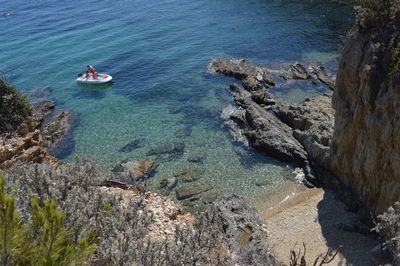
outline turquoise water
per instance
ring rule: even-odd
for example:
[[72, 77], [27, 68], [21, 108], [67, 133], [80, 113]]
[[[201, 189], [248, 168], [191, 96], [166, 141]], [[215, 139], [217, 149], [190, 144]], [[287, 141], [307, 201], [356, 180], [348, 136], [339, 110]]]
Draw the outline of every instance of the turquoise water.
[[[170, 0], [149, 1], [139, 0], [97, 1], [29, 1], [15, 0], [4, 2], [0, 5], [1, 12], [14, 11], [16, 15], [0, 17], [0, 74], [4, 75], [23, 92], [33, 95], [45, 88], [51, 91], [50, 98], [56, 100], [58, 108], [71, 110], [76, 115], [78, 123], [74, 129], [72, 140], [64, 151], [56, 154], [63, 159], [71, 162], [76, 155], [95, 159], [107, 170], [123, 159], [156, 159], [161, 162], [153, 182], [154, 189], [162, 178], [170, 176], [179, 169], [196, 165], [187, 160], [191, 155], [202, 154], [205, 158], [201, 164], [195, 164], [205, 172], [198, 183], [213, 183], [219, 195], [235, 193], [245, 196], [255, 204], [278, 191], [289, 192], [281, 187], [290, 187], [295, 176], [291, 167], [263, 156], [234, 141], [220, 116], [222, 109], [233, 102], [227, 87], [231, 79], [211, 74], [208, 70], [209, 61], [216, 57], [245, 58], [257, 64], [272, 66], [288, 61], [318, 60], [334, 72], [342, 39], [352, 23], [352, 9], [346, 5], [321, 1], [306, 2], [302, 1], [233, 0], [227, 1], [210, 0], [196, 1]], [[100, 71], [113, 75], [114, 81], [110, 86], [86, 87], [77, 85], [75, 79], [77, 74], [84, 71], [87, 64], [92, 64]], [[317, 94], [326, 89], [320, 87], [288, 87], [274, 89], [277, 96], [293, 100], [299, 100], [309, 95]], [[170, 157], [145, 156], [150, 149], [170, 141], [179, 141], [185, 144], [183, 153]], [[123, 152], [120, 148], [132, 141], [137, 141], [136, 149]]]

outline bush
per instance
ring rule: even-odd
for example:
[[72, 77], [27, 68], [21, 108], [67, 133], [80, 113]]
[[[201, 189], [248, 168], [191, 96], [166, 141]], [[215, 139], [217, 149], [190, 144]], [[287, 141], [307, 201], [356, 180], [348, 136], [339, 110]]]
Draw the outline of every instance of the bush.
[[[75, 229], [69, 233], [75, 240], [87, 235], [87, 231], [93, 231], [97, 238], [96, 251], [90, 263], [94, 265], [233, 265], [265, 265], [265, 262], [273, 261], [270, 257], [269, 250], [250, 250], [242, 249], [233, 251], [225, 233], [222, 218], [212, 209], [200, 214], [191, 228], [178, 226], [173, 233], [173, 237], [156, 239], [148, 237], [150, 232], [154, 229], [154, 217], [148, 210], [145, 198], [146, 194], [134, 188], [124, 190], [113, 188], [109, 190], [103, 186], [105, 180], [111, 179], [118, 181], [118, 177], [103, 173], [96, 163], [92, 161], [77, 160], [75, 164], [63, 164], [55, 168], [47, 164], [23, 164], [12, 167], [7, 174], [7, 191], [18, 199], [18, 208], [27, 219], [32, 211], [32, 205], [28, 200], [37, 195], [41, 199], [56, 199], [65, 214], [65, 223], [67, 227]], [[132, 190], [137, 191], [131, 197]], [[266, 265], [275, 265], [273, 262]]]
[[24, 96], [18, 92], [16, 88], [8, 83], [4, 78], [0, 78], [0, 133], [10, 131], [16, 128], [23, 120], [27, 116], [31, 115], [31, 108], [26, 96]]
[[374, 230], [378, 232], [384, 244], [385, 249], [388, 250], [393, 257], [393, 265], [400, 265], [400, 202], [396, 202], [393, 206], [388, 209], [384, 214], [378, 216], [378, 222]]
[[372, 28], [379, 26], [379, 25], [388, 21], [399, 12], [399, 6], [400, 2], [397, 0], [359, 0], [359, 5], [356, 9], [358, 14], [357, 19], [360, 26], [365, 29]]
[[4, 178], [0, 177], [0, 211], [0, 258], [3, 265], [81, 265], [87, 261], [93, 253], [94, 249], [92, 238], [80, 238], [75, 241], [71, 236], [71, 232], [64, 227], [64, 213], [57, 211], [57, 203], [53, 200], [45, 200], [42, 208], [40, 205], [38, 196], [34, 198], [31, 203], [33, 212], [31, 222], [23, 221], [15, 207], [15, 201], [13, 197], [5, 193], [5, 183]]

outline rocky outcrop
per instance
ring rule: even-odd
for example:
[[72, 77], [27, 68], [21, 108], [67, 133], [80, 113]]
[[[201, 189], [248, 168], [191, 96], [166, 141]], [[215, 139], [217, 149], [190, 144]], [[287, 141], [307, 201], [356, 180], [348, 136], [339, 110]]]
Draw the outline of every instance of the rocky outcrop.
[[400, 14], [399, 10], [400, 4], [398, 0], [390, 1], [393, 5], [391, 11], [385, 10], [389, 16], [380, 16], [378, 12], [375, 17], [371, 17], [377, 10], [370, 10], [364, 14], [352, 31], [344, 49], [338, 72], [336, 86], [333, 97], [333, 106], [336, 111], [334, 135], [331, 147], [331, 168], [347, 186], [357, 193], [363, 203], [372, 209], [373, 213], [381, 213], [396, 201], [400, 200], [400, 57]]
[[321, 82], [327, 85], [333, 90], [334, 84], [334, 79], [331, 74], [328, 73], [324, 67], [316, 63], [311, 63], [307, 66], [300, 63], [294, 63], [292, 64], [284, 64], [281, 70], [274, 71], [275, 73], [279, 73], [280, 76], [286, 80], [293, 79], [303, 80], [307, 80], [312, 82], [316, 84]]
[[284, 161], [294, 162], [302, 166], [307, 158], [306, 152], [298, 141], [293, 136], [293, 132], [291, 128], [277, 119], [271, 112], [269, 112], [245, 96], [235, 85], [231, 85], [231, 89], [234, 93], [235, 102], [241, 106], [245, 112], [241, 117], [232, 117], [243, 131], [249, 142], [252, 147], [262, 152]]
[[[277, 70], [255, 67], [244, 61], [222, 60], [214, 60], [210, 65], [217, 73], [221, 73], [242, 79], [244, 90], [232, 83], [229, 89], [233, 92], [235, 104], [240, 108], [225, 111], [222, 116], [229, 119], [228, 125], [230, 126], [234, 136], [239, 140], [245, 138], [248, 144], [255, 149], [280, 160], [291, 162], [303, 168], [308, 181], [318, 185], [314, 172], [311, 167], [314, 162], [326, 168], [329, 164], [329, 150], [333, 132], [334, 112], [331, 102], [332, 94], [329, 92], [324, 95], [306, 99], [303, 103], [299, 104], [275, 100], [268, 91], [266, 86], [257, 86], [250, 89], [245, 87], [244, 79], [249, 76], [253, 76], [260, 72], [267, 73], [271, 79], [271, 73], [278, 75], [286, 79], [303, 79], [315, 83], [322, 82], [333, 87], [333, 80], [330, 75], [326, 73], [324, 69], [316, 64], [307, 67], [298, 63], [286, 65]], [[272, 79], [267, 87], [271, 87], [274, 83]]]
[[[268, 237], [267, 226], [256, 210], [252, 209], [243, 199], [234, 195], [229, 197], [225, 198], [218, 202], [213, 207], [213, 211], [222, 227], [223, 230], [229, 242], [230, 249], [237, 254], [243, 264], [240, 265], [278, 265], [268, 245]], [[251, 261], [243, 261], [244, 259]]]
[[332, 107], [332, 101], [331, 93], [327, 93], [327, 94], [306, 99], [303, 103], [299, 104], [292, 103], [280, 102], [272, 107], [273, 110], [282, 121], [293, 129], [293, 135], [296, 140], [298, 140], [307, 152], [309, 159], [328, 169], [329, 165], [329, 151], [333, 133], [334, 117], [334, 111]]
[[49, 118], [49, 116], [53, 111], [55, 106], [53, 102], [46, 100], [32, 104], [32, 116], [27, 117], [14, 132], [7, 134], [2, 134], [0, 137], [0, 168], [7, 168], [16, 162], [21, 161], [29, 161], [39, 163], [45, 161], [56, 163], [56, 159], [49, 155], [47, 150], [57, 148], [57, 146], [71, 130], [72, 118], [71, 114], [68, 112], [62, 112], [54, 116]]
[[276, 85], [269, 71], [265, 68], [257, 67], [248, 63], [246, 60], [230, 60], [216, 59], [211, 62], [211, 67], [215, 72], [229, 76], [235, 77], [237, 79], [241, 80], [244, 88], [249, 91], [255, 91], [263, 88], [267, 88], [271, 86]]

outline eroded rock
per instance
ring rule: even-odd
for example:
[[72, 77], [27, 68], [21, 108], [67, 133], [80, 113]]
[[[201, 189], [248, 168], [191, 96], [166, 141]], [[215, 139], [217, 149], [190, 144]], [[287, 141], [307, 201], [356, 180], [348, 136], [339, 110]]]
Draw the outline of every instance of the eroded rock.
[[191, 185], [185, 185], [177, 188], [176, 191], [176, 197], [178, 200], [182, 200], [190, 198], [192, 198], [202, 193], [211, 190], [213, 187], [210, 185], [206, 185], [195, 184]]
[[127, 160], [122, 162], [118, 165], [112, 169], [113, 174], [115, 175], [116, 179], [121, 180], [125, 182], [131, 183], [137, 181], [142, 181], [152, 176], [158, 165], [155, 161], [147, 161], [143, 160], [139, 161], [131, 161]]

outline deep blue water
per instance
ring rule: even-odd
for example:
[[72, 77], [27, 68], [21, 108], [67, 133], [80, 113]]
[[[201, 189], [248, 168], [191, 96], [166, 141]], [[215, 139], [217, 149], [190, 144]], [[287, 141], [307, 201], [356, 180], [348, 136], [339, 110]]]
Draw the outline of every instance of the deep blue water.
[[[282, 62], [317, 60], [334, 72], [341, 47], [341, 41], [350, 27], [353, 19], [352, 10], [349, 6], [324, 1], [242, 0], [209, 0], [197, 1], [167, 0], [151, 1], [147, 0], [71, 1], [14, 1], [0, 1], [0, 12], [15, 11], [13, 16], [0, 16], [0, 74], [4, 75], [23, 92], [35, 96], [44, 90], [51, 91], [49, 97], [57, 101], [58, 108], [71, 110], [76, 116], [78, 122], [66, 150], [56, 154], [66, 160], [72, 160], [76, 155], [96, 159], [104, 168], [109, 169], [123, 159], [156, 159], [145, 155], [150, 149], [171, 141], [183, 141], [185, 145], [184, 153], [171, 158], [159, 158], [162, 164], [153, 180], [155, 185], [161, 178], [170, 176], [178, 169], [195, 165], [187, 160], [189, 156], [199, 154], [207, 155], [203, 163], [198, 166], [205, 171], [204, 177], [196, 182], [213, 183], [220, 195], [234, 192], [245, 196], [255, 203], [280, 191], [282, 195], [292, 188], [286, 185], [293, 179], [292, 168], [256, 153], [233, 141], [220, 116], [222, 109], [233, 102], [226, 86], [233, 80], [208, 73], [208, 63], [216, 57], [245, 58], [256, 64], [274, 66]], [[99, 71], [111, 74], [114, 79], [113, 85], [94, 88], [76, 85], [75, 79], [77, 74], [84, 71], [87, 64], [93, 64]], [[324, 89], [307, 86], [275, 89], [276, 95], [292, 100], [300, 100], [306, 96], [320, 93]], [[121, 147], [132, 141], [138, 143], [132, 151], [122, 152]], [[177, 132], [181, 130], [190, 135], [181, 137]], [[260, 180], [267, 181], [268, 185], [257, 186]]]

